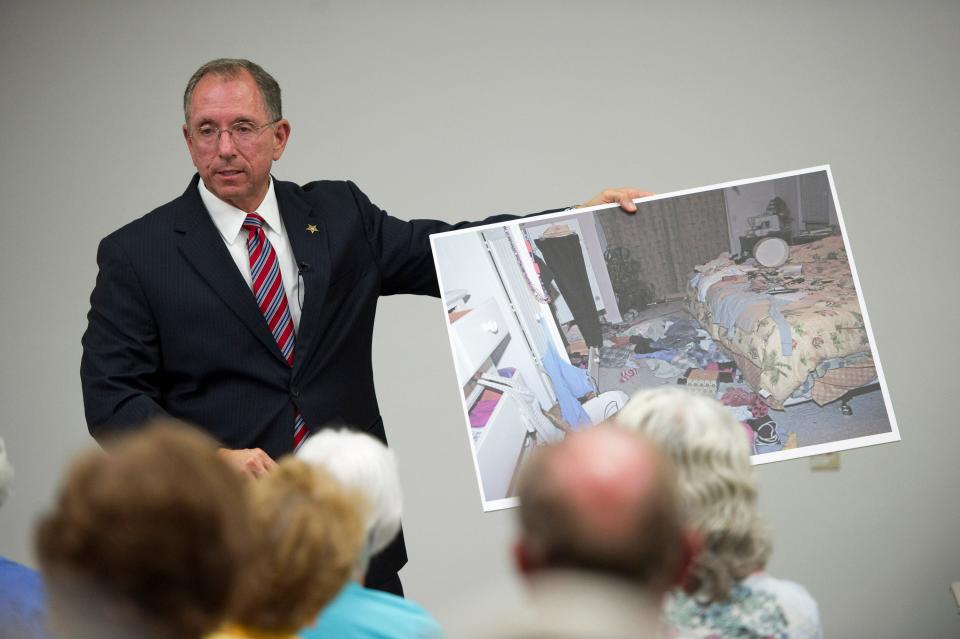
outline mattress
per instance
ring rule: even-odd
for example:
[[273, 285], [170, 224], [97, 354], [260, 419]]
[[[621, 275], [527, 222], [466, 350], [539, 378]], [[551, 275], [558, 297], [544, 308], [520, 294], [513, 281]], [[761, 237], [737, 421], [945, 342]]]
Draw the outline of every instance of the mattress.
[[687, 309], [738, 364], [748, 384], [775, 409], [801, 399], [812, 399], [822, 405], [838, 398], [852, 389], [874, 383], [877, 377], [862, 311], [842, 238], [836, 235], [807, 244], [790, 247], [790, 256], [786, 263], [775, 269], [735, 264], [726, 253], [697, 268], [690, 278], [686, 296]]

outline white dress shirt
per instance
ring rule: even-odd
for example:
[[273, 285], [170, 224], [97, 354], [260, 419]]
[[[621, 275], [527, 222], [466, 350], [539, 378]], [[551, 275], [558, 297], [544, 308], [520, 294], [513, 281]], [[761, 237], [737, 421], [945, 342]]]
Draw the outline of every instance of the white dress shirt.
[[[278, 259], [284, 288], [295, 330], [299, 330], [303, 293], [300, 289], [299, 269], [280, 215], [272, 178], [266, 195], [256, 211], [264, 220], [264, 230], [267, 238], [273, 247]], [[208, 212], [241, 274], [252, 291], [252, 279], [250, 271], [249, 256], [246, 242], [248, 234], [242, 227], [247, 213], [220, 199], [206, 188], [201, 179], [198, 183], [199, 193]]]

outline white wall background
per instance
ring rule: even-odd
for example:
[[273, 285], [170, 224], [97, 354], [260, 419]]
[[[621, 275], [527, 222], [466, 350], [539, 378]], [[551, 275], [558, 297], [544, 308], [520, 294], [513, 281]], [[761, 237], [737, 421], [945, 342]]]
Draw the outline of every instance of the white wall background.
[[[18, 472], [16, 492], [0, 512], [0, 553], [30, 563], [29, 536], [34, 517], [47, 505], [70, 454], [90, 444], [83, 423], [77, 368], [98, 239], [182, 191], [192, 172], [179, 131], [181, 92], [187, 77], [202, 61], [224, 55], [256, 59], [279, 78], [294, 135], [276, 173], [284, 179], [351, 178], [397, 216], [463, 219], [506, 210], [522, 212], [579, 202], [603, 187], [629, 184], [661, 192], [830, 163], [904, 441], [844, 453], [840, 472], [813, 473], [804, 459], [761, 467], [762, 507], [776, 534], [772, 572], [804, 582], [820, 602], [828, 637], [946, 637], [960, 632], [947, 584], [960, 578], [960, 509], [957, 504], [960, 433], [952, 400], [958, 349], [952, 324], [960, 314], [954, 282], [960, 101], [960, 4], [953, 2], [581, 2], [323, 2], [88, 2], [5, 0], [0, 6], [0, 195], [3, 284], [0, 428]], [[381, 304], [375, 348], [379, 392], [388, 432], [401, 460], [408, 507], [405, 523], [411, 560], [403, 574], [409, 594], [448, 619], [449, 604], [476, 585], [508, 577], [512, 514], [481, 512], [442, 315], [434, 299], [394, 298]]]

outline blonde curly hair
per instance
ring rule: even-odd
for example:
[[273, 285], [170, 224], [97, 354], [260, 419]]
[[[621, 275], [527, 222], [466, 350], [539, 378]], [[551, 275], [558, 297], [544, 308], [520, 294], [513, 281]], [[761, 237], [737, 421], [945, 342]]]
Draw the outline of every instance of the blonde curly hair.
[[754, 572], [764, 568], [772, 550], [768, 531], [757, 510], [757, 488], [750, 461], [750, 448], [744, 428], [718, 401], [677, 388], [642, 391], [636, 394], [613, 419], [619, 425], [644, 434], [658, 445], [676, 466], [683, 510], [688, 525], [703, 536], [704, 547], [694, 564], [686, 589], [697, 596], [712, 601], [721, 601], [727, 598], [734, 585]]
[[243, 577], [231, 622], [250, 629], [279, 634], [294, 633], [314, 620], [319, 612], [333, 599], [348, 580], [364, 541], [363, 513], [367, 507], [362, 497], [343, 489], [325, 470], [312, 468], [302, 461], [288, 456], [268, 475], [248, 484], [248, 493], [255, 539], [255, 553]]

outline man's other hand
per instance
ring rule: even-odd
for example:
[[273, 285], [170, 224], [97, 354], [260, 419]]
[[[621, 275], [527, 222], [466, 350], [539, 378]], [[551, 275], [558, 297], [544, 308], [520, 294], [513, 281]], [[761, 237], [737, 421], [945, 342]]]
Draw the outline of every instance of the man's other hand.
[[237, 450], [222, 448], [217, 450], [222, 458], [238, 471], [252, 478], [256, 478], [267, 473], [276, 466], [276, 462], [266, 454], [263, 450], [258, 448], [252, 449], [241, 449]]
[[624, 211], [633, 213], [637, 211], [636, 204], [631, 200], [638, 198], [654, 195], [654, 193], [633, 188], [625, 187], [617, 189], [606, 189], [588, 201], [578, 206], [578, 208], [595, 206], [605, 204], [618, 203]]

